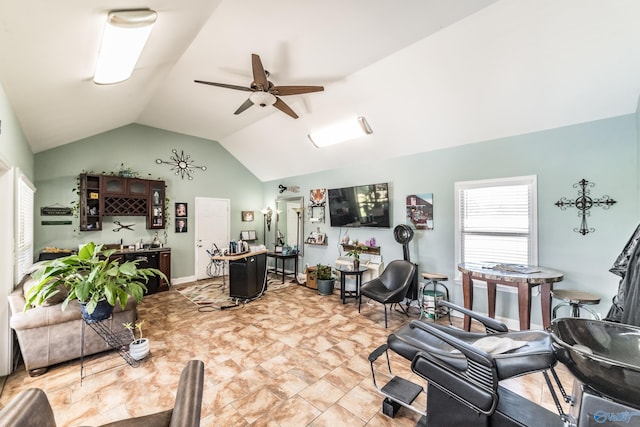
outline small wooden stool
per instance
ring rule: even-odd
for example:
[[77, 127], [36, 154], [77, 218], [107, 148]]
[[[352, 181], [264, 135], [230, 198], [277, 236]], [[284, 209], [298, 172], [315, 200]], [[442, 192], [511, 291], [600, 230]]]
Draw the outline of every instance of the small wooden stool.
[[552, 290], [552, 297], [564, 301], [554, 306], [552, 316], [555, 320], [558, 308], [569, 306], [571, 307], [571, 316], [578, 318], [580, 317], [580, 309], [583, 309], [589, 312], [596, 320], [600, 320], [599, 314], [588, 305], [595, 305], [600, 303], [600, 297], [590, 293], [579, 291], [562, 289]]
[[443, 307], [444, 310], [439, 311], [436, 306], [437, 304], [437, 300], [436, 296], [438, 287], [443, 287], [444, 300], [449, 301], [449, 291], [446, 285], [440, 282], [448, 281], [448, 276], [443, 274], [424, 272], [421, 274], [424, 279], [428, 280], [422, 291], [422, 298], [420, 319], [424, 316], [428, 317], [429, 313], [426, 312], [424, 302], [425, 294], [429, 291], [428, 287], [432, 286], [433, 288], [434, 307], [433, 320], [435, 321], [441, 316], [447, 315], [450, 323], [450, 311]]

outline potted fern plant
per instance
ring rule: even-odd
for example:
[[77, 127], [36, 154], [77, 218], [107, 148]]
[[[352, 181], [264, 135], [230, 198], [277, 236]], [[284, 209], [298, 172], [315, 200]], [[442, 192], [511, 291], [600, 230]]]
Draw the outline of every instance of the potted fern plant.
[[164, 279], [168, 280], [160, 270], [153, 268], [138, 268], [137, 261], [129, 261], [121, 263], [119, 259], [110, 259], [115, 250], [103, 250], [103, 246], [90, 242], [83, 246], [76, 254], [51, 260], [45, 261], [33, 275], [39, 282], [28, 291], [26, 298], [25, 311], [35, 305], [41, 305], [45, 300], [62, 291], [68, 293], [61, 306], [65, 310], [70, 301], [77, 300], [82, 306], [82, 316], [88, 322], [96, 322], [108, 318], [111, 314], [114, 306], [118, 304], [124, 309], [130, 297], [134, 298], [138, 303], [142, 300], [144, 293], [147, 289], [145, 284], [150, 276], [158, 276]]

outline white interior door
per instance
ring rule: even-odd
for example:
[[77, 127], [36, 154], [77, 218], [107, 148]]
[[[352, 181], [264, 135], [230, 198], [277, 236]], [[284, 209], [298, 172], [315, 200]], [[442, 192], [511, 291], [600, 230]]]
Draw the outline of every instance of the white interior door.
[[230, 200], [213, 198], [195, 197], [195, 263], [196, 279], [200, 280], [208, 278], [208, 268], [211, 260], [207, 250], [212, 251], [214, 243], [221, 250], [228, 246], [230, 239]]

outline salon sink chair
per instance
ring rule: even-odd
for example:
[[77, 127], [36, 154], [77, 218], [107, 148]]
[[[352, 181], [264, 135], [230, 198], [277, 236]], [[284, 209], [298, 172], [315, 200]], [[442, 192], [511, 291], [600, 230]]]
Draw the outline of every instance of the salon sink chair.
[[[445, 301], [440, 301], [439, 305], [465, 314], [485, 325], [485, 333], [466, 332], [454, 327], [414, 320], [389, 335], [386, 343], [374, 350], [369, 357], [374, 385], [385, 398], [383, 402], [383, 413], [391, 417], [403, 406], [422, 415], [422, 421], [431, 426], [484, 426], [528, 426], [532, 425], [563, 426], [562, 418], [498, 385], [501, 380], [535, 372], [543, 372], [557, 407], [559, 402], [548, 373], [552, 374], [563, 396], [567, 396], [553, 368], [557, 362], [553, 349], [551, 337], [544, 331], [530, 331], [510, 332], [503, 323]], [[392, 375], [389, 359], [389, 349], [411, 362], [412, 371], [428, 382], [427, 390], [414, 382]], [[386, 354], [391, 380], [382, 387], [378, 387], [375, 376], [374, 363], [382, 354]], [[426, 394], [426, 410], [417, 407], [413, 402], [422, 393]]]

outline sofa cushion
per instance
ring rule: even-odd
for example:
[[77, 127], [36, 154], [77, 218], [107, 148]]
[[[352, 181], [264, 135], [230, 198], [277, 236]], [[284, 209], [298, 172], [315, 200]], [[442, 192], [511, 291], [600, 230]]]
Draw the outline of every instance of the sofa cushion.
[[[62, 303], [68, 295], [68, 291], [62, 284], [57, 287], [58, 292], [53, 295], [43, 302], [42, 306], [50, 306]], [[26, 274], [18, 285], [18, 286], [22, 286], [24, 296], [26, 301], [29, 290], [39, 282], [30, 275]], [[35, 303], [32, 307], [36, 307]]]

